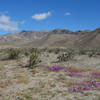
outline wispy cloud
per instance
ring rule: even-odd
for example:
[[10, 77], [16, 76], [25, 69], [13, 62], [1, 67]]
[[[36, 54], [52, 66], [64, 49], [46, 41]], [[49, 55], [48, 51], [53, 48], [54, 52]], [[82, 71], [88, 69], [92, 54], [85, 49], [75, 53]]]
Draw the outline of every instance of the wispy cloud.
[[0, 10], [0, 15], [8, 14], [8, 11], [1, 12]]
[[18, 30], [18, 22], [12, 21], [10, 17], [5, 15], [0, 15], [0, 30], [9, 31], [13, 31]]
[[70, 16], [72, 14], [70, 12], [66, 12], [65, 14], [66, 16]]
[[51, 16], [51, 12], [48, 12], [46, 13], [34, 14], [32, 17], [32, 19], [39, 20], [37, 21], [42, 20], [43, 20], [50, 16]]
[[24, 20], [19, 23], [21, 24], [25, 24], [26, 21]]

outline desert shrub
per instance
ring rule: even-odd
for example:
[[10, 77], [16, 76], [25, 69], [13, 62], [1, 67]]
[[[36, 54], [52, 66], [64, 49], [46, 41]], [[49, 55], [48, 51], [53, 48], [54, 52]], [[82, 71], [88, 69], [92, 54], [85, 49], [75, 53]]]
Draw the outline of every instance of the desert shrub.
[[28, 67], [31, 68], [37, 67], [38, 65], [41, 61], [39, 58], [38, 53], [38, 51], [36, 51], [33, 53], [32, 54], [29, 59], [29, 63]]
[[29, 56], [31, 54], [27, 51], [25, 51], [24, 54], [25, 56]]
[[74, 50], [70, 49], [68, 50], [66, 51], [68, 52], [60, 54], [57, 58], [59, 62], [60, 61], [65, 61], [72, 60], [74, 57], [74, 53], [75, 55]]
[[58, 48], [55, 49], [55, 54], [58, 54], [60, 51], [60, 49]]
[[53, 49], [48, 49], [48, 53], [52, 53], [53, 51]]
[[19, 57], [20, 51], [19, 49], [9, 49], [9, 54], [8, 58], [11, 59], [17, 59]]
[[100, 55], [100, 51], [96, 49], [93, 49], [89, 50], [87, 54], [88, 54], [89, 57], [97, 57], [95, 56]]
[[58, 54], [60, 52], [60, 48], [51, 48], [50, 50], [49, 48], [47, 52], [49, 53], [53, 53]]
[[79, 50], [79, 55], [86, 55], [87, 53], [87, 49], [82, 48], [80, 49]]
[[30, 51], [31, 54], [35, 52], [39, 53], [39, 49], [37, 48], [31, 48]]
[[45, 52], [49, 49], [46, 48], [43, 48], [42, 51]]
[[24, 49], [23, 48], [22, 53], [24, 56], [29, 56], [30, 55], [30, 51], [28, 49]]

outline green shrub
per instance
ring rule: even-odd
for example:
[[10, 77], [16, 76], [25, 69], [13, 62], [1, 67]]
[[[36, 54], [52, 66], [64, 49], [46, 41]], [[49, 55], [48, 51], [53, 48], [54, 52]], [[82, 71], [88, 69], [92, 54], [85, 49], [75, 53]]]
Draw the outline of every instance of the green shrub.
[[20, 51], [19, 49], [11, 49], [9, 50], [9, 54], [8, 58], [11, 59], [17, 59], [19, 57]]
[[45, 52], [49, 49], [46, 48], [43, 48], [42, 51]]
[[30, 51], [30, 53], [34, 53], [35, 52], [39, 53], [39, 49], [35, 48], [31, 48]]
[[55, 54], [59, 54], [60, 50], [61, 49], [57, 48], [55, 50]]
[[29, 52], [25, 52], [24, 54], [25, 56], [29, 56]]
[[86, 55], [87, 54], [87, 50], [83, 48], [82, 48], [80, 49], [79, 50], [79, 55]]
[[29, 66], [27, 67], [32, 68], [37, 67], [40, 62], [41, 62], [38, 56], [38, 52], [36, 51], [33, 53], [32, 54], [30, 57], [29, 62]]
[[24, 48], [22, 49], [21, 50], [21, 54], [25, 56], [29, 56], [30, 54], [30, 50], [29, 52], [28, 48]]
[[53, 49], [48, 49], [48, 53], [52, 53], [53, 51]]
[[88, 51], [88, 56], [90, 57], [94, 57], [98, 55], [100, 55], [100, 51], [99, 51], [96, 49], [92, 49]]

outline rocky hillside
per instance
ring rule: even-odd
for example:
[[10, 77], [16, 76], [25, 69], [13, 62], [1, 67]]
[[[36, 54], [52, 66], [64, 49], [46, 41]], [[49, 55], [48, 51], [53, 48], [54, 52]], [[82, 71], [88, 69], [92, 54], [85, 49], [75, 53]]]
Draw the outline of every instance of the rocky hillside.
[[44, 31], [46, 30], [40, 31], [23, 31], [16, 33], [14, 33], [6, 35], [0, 36], [0, 45], [3, 46], [12, 46], [25, 47], [23, 46], [28, 47], [33, 47], [31, 46], [38, 47], [93, 47], [98, 48], [100, 47], [99, 43], [100, 45], [100, 28], [97, 29], [93, 31], [86, 30], [84, 31], [79, 31], [73, 32], [68, 30], [62, 29], [57, 29], [50, 31]]

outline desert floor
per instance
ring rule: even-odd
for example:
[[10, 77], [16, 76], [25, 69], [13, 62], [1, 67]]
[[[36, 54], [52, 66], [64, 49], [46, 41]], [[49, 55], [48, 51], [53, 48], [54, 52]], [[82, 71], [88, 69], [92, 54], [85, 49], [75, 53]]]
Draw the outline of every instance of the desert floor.
[[[23, 66], [27, 64], [29, 57], [24, 56], [16, 60], [9, 60], [3, 59], [5, 60], [0, 60], [0, 100], [100, 100], [100, 56], [94, 57], [89, 58], [87, 55], [76, 55], [73, 60], [72, 60], [65, 62], [57, 62], [57, 54], [44, 52], [45, 53], [42, 53], [40, 57], [42, 61], [39, 66], [33, 69], [31, 69], [24, 67]], [[52, 70], [52, 69], [54, 66], [58, 67], [62, 67], [62, 69], [56, 69]], [[2, 58], [2, 55], [0, 54], [1, 55], [0, 57]]]

